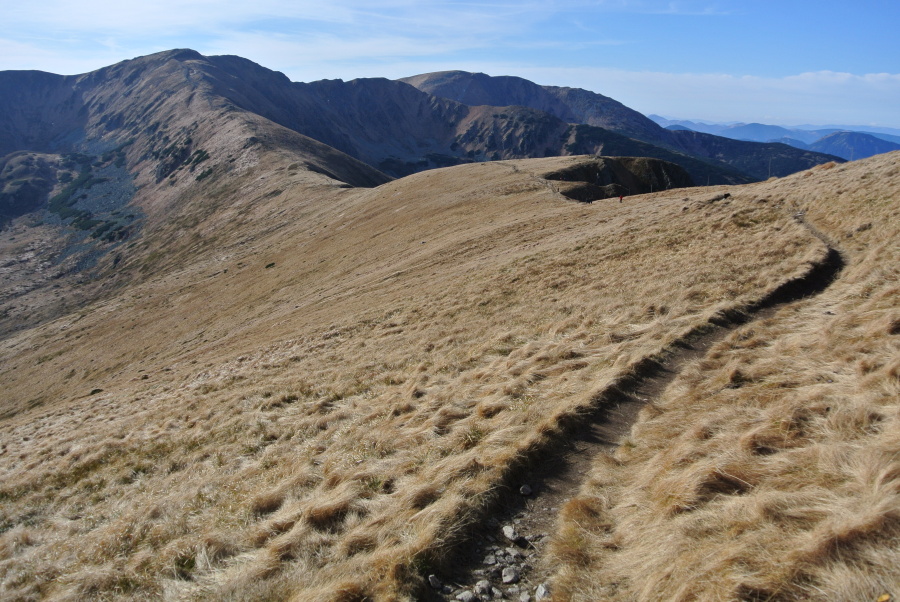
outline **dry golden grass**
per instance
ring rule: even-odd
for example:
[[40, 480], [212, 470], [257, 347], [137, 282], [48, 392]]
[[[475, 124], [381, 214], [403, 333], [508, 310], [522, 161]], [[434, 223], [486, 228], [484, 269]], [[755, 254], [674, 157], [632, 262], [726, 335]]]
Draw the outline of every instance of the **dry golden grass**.
[[[791, 218], [793, 204], [808, 203], [809, 220], [833, 235], [837, 215], [815, 213], [819, 178], [853, 179], [859, 166], [839, 167], [760, 186], [729, 189], [731, 199], [708, 202], [724, 189], [680, 190], [585, 206], [562, 199], [537, 176], [573, 158], [471, 165], [423, 173], [369, 190], [342, 190], [313, 177], [285, 186], [288, 159], [261, 157], [266, 180], [246, 177], [229, 192], [243, 203], [233, 228], [214, 211], [197, 216], [197, 229], [216, 226], [217, 243], [178, 244], [161, 273], [148, 266], [144, 281], [83, 311], [0, 340], [0, 379], [6, 392], [0, 429], [0, 596], [9, 599], [159, 598], [345, 600], [410, 598], [473, 521], [479, 520], [519, 462], [535, 456], [565, 421], [584, 413], [605, 388], [723, 310], [748, 305], [823, 257], [824, 246]], [[703, 565], [693, 544], [683, 562], [661, 557], [679, 545], [675, 536], [646, 541], [657, 556], [643, 560], [630, 534], [687, 524], [725, 499], [748, 503], [764, 479], [790, 483], [791, 453], [818, 467], [846, 461], [828, 484], [810, 467], [796, 477], [804, 485], [785, 492], [771, 487], [752, 515], [733, 506], [730, 515], [795, 538], [788, 544], [728, 566], [754, 561], [747, 587], [766, 592], [765, 559], [787, 548], [799, 564], [827, 558], [822, 570], [838, 582], [853, 563], [871, 562], [863, 551], [838, 567], [847, 540], [884, 547], [871, 533], [892, 525], [893, 461], [897, 364], [886, 361], [897, 319], [885, 287], [897, 263], [872, 264], [889, 249], [891, 197], [881, 207], [857, 211], [841, 228], [855, 232], [845, 245], [854, 262], [840, 281], [857, 292], [851, 297], [822, 297], [772, 318], [747, 338], [737, 337], [678, 385], [689, 402], [667, 399], [662, 419], [649, 417], [636, 432], [630, 452], [596, 476], [585, 500], [572, 506], [557, 538], [587, 542], [560, 552], [562, 588], [586, 592], [584, 580], [613, 573], [624, 596], [666, 597], [660, 592], [734, 592], [709, 563], [727, 564], [717, 549]], [[841, 359], [842, 372], [831, 377], [860, 408], [831, 401], [830, 384], [812, 380], [833, 373], [815, 354]], [[815, 428], [857, 434], [845, 449], [806, 444]], [[733, 546], [736, 529], [724, 517], [707, 525], [705, 538]], [[807, 413], [771, 409], [761, 400], [783, 396]], [[723, 390], [722, 377], [739, 368], [749, 384]], [[857, 499], [882, 499], [861, 516], [849, 512]], [[719, 492], [745, 481], [745, 496]], [[871, 321], [849, 310], [870, 303]], [[738, 446], [726, 456], [710, 450], [717, 444]], [[822, 518], [834, 506], [844, 522]], [[784, 574], [778, 584], [808, 583]], [[730, 420], [733, 436], [717, 436]], [[882, 447], [858, 443], [876, 437]]]
[[744, 188], [741, 192], [783, 203], [805, 213], [807, 221], [844, 251], [847, 264], [839, 278], [821, 295], [785, 306], [769, 317], [740, 328], [680, 375], [651, 412], [646, 411], [614, 459], [598, 460], [587, 484], [562, 514], [554, 548], [559, 568], [555, 581], [561, 599], [660, 600], [871, 600], [900, 594], [900, 325], [900, 231], [900, 156], [896, 153], [842, 166], [825, 166], [790, 177]]

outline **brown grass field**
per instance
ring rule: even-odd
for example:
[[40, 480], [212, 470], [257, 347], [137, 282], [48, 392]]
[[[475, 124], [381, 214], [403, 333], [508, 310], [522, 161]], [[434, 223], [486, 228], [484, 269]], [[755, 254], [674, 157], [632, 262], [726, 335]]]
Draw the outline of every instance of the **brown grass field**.
[[752, 187], [757, 195], [786, 201], [844, 252], [848, 264], [838, 280], [820, 296], [792, 304], [768, 318], [738, 330], [680, 376], [654, 408], [645, 410], [631, 437], [612, 459], [600, 458], [581, 493], [564, 510], [554, 544], [560, 598], [578, 600], [800, 600], [890, 600], [900, 594], [900, 300], [897, 191], [900, 176], [895, 155], [833, 168], [826, 167]]
[[827, 247], [794, 217], [799, 212], [843, 253], [847, 267], [822, 294], [784, 306], [736, 330], [683, 373], [643, 414], [614, 458], [598, 457], [583, 487], [563, 510], [551, 542], [554, 600], [875, 600], [883, 594], [900, 595], [900, 283], [900, 154], [896, 153], [747, 186], [683, 189], [586, 205], [564, 199], [540, 175], [580, 158], [555, 158], [466, 165], [416, 174], [372, 189], [346, 189], [273, 153], [216, 192], [173, 210], [171, 224], [155, 226], [126, 268], [141, 276], [134, 285], [57, 319], [0, 339], [0, 598], [11, 600], [155, 599], [178, 600], [400, 600], [420, 597], [425, 574], [445, 570], [471, 527], [484, 520], [523, 464], [539, 460], [608, 390], [648, 358], [664, 358], [676, 340], [730, 311], [745, 308], [824, 259]]

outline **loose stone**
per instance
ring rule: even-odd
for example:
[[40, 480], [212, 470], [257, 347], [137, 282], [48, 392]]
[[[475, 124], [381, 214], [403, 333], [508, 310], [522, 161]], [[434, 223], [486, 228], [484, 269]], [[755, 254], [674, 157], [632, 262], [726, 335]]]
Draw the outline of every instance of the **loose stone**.
[[502, 579], [503, 583], [507, 584], [518, 583], [520, 576], [519, 569], [515, 567], [506, 567], [502, 572]]
[[491, 585], [490, 581], [486, 580], [481, 580], [476, 583], [474, 590], [475, 593], [482, 596], [491, 592]]

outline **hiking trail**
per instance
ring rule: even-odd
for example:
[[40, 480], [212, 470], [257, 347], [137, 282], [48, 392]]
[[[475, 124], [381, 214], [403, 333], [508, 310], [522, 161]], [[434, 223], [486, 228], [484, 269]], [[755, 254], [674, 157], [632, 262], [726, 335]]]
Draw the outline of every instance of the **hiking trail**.
[[820, 294], [834, 282], [845, 265], [845, 260], [830, 239], [806, 221], [804, 212], [797, 210], [792, 217], [827, 247], [826, 255], [799, 277], [786, 281], [752, 304], [717, 315], [701, 327], [695, 328], [675, 341], [664, 350], [661, 361], [645, 358], [628, 374], [596, 395], [589, 414], [576, 421], [569, 421], [562, 435], [538, 452], [539, 458], [529, 458], [524, 471], [516, 471], [515, 483], [508, 483], [499, 503], [467, 541], [457, 547], [457, 570], [452, 574], [429, 576], [430, 588], [423, 599], [472, 601], [485, 600], [515, 600], [527, 602], [549, 598], [553, 568], [543, 561], [546, 547], [553, 532], [559, 511], [566, 502], [579, 493], [597, 454], [613, 454], [621, 441], [629, 434], [641, 408], [659, 399], [672, 381], [690, 364], [703, 358], [713, 345], [742, 325], [771, 316], [783, 305]]

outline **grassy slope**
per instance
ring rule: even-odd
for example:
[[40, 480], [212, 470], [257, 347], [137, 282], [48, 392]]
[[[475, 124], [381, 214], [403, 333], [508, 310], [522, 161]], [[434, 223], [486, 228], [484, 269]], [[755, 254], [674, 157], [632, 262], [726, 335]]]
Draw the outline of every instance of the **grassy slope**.
[[613, 461], [599, 460], [582, 494], [565, 508], [555, 549], [560, 567], [556, 582], [563, 599], [590, 600], [786, 599], [869, 600], [900, 592], [898, 542], [900, 535], [900, 419], [900, 314], [898, 304], [900, 156], [896, 153], [842, 166], [817, 169], [779, 180], [743, 188], [740, 193], [781, 202], [806, 213], [806, 219], [845, 252], [847, 266], [837, 281], [820, 296], [788, 305], [766, 320], [740, 328], [674, 382], [661, 402], [644, 416]]
[[560, 167], [572, 158], [470, 165], [422, 173], [369, 190], [345, 190], [313, 182], [285, 188], [281, 176], [253, 181], [253, 203], [236, 215], [272, 225], [249, 240], [225, 230], [226, 246], [193, 263], [183, 254], [175, 267], [85, 311], [0, 341], [0, 378], [7, 392], [0, 429], [0, 583], [4, 597], [73, 599], [94, 596], [341, 599], [367, 594], [384, 599], [412, 594], [426, 568], [440, 567], [446, 548], [484, 509], [517, 460], [538, 455], [564, 422], [638, 362], [723, 309], [753, 301], [822, 256], [824, 247], [791, 219], [791, 203], [811, 200], [800, 185], [815, 186], [822, 171], [799, 182], [796, 195], [742, 187], [728, 201], [704, 203], [721, 189], [682, 190], [586, 206], [563, 200], [532, 175]]

